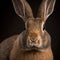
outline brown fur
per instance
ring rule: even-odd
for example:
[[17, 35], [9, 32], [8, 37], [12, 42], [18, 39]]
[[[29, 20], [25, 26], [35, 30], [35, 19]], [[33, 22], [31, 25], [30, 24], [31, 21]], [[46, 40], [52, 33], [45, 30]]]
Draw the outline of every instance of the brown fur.
[[44, 51], [43, 52], [37, 51], [26, 51], [22, 50], [20, 46], [19, 45], [19, 40], [16, 40], [14, 44], [13, 49], [11, 51], [10, 60], [53, 60], [53, 57], [52, 52], [50, 47], [49, 47]]
[[0, 44], [0, 60], [8, 60], [9, 59], [9, 55], [12, 48], [13, 44], [16, 39], [18, 35], [15, 35], [6, 39], [1, 43]]
[[[50, 36], [44, 29], [43, 31], [44, 24], [47, 19], [52, 13], [54, 9], [55, 1], [57, 0], [49, 0], [51, 1], [47, 0], [43, 0], [40, 7], [39, 8], [39, 12], [38, 10], [37, 16], [38, 17], [34, 18], [32, 10], [30, 6], [27, 2], [26, 0], [12, 0], [13, 4], [16, 14], [22, 18], [25, 22], [25, 28], [26, 28], [25, 32], [22, 32], [19, 36], [17, 35], [11, 37], [3, 41], [0, 45], [0, 60], [53, 60], [53, 56], [50, 43], [51, 41]], [[27, 49], [29, 48], [32, 50], [24, 50], [27, 48]], [[40, 43], [35, 43], [37, 41]], [[34, 40], [34, 44], [33, 45], [33, 40]], [[25, 49], [23, 48], [24, 46], [25, 48]], [[32, 44], [29, 43], [31, 43], [32, 41]], [[29, 19], [30, 17], [30, 21]], [[41, 49], [42, 47], [42, 51]], [[28, 37], [30, 38], [27, 38]], [[27, 42], [28, 41], [30, 42]], [[34, 49], [36, 50], [33, 50]]]
[[[37, 51], [24, 51], [21, 47], [19, 43], [19, 38], [18, 37], [22, 37], [23, 34], [20, 34], [20, 36], [16, 35], [9, 38], [4, 41], [0, 44], [0, 60], [9, 60], [7, 59], [14, 60], [53, 60], [53, 55], [52, 54], [51, 47], [48, 47], [45, 51], [41, 52]], [[20, 38], [20, 39], [21, 39], [22, 38]]]

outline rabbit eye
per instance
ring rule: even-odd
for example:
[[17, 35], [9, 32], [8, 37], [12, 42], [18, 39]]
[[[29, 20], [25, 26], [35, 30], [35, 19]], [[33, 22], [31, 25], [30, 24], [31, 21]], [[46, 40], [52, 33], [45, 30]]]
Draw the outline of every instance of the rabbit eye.
[[46, 29], [46, 25], [44, 25], [43, 28], [44, 31]]

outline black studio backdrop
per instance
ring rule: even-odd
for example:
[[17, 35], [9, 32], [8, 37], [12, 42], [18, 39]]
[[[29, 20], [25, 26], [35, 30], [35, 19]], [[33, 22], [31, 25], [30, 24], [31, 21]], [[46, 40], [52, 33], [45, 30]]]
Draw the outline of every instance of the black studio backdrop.
[[[5, 0], [3, 1], [4, 0], [0, 1], [0, 43], [5, 39], [10, 36], [21, 33], [25, 28], [24, 29], [25, 24], [24, 26], [24, 21], [18, 16], [16, 14], [14, 10], [13, 5], [11, 0]], [[47, 21], [46, 20], [45, 28], [49, 33], [51, 35], [52, 45], [52, 49], [54, 57], [54, 60], [60, 60], [59, 58], [60, 58], [59, 54], [60, 56], [60, 4], [59, 0], [57, 0], [56, 3], [55, 8], [53, 14], [49, 17]], [[34, 16], [36, 17], [37, 10], [39, 5], [42, 0], [27, 0], [31, 6], [31, 7], [33, 10]]]

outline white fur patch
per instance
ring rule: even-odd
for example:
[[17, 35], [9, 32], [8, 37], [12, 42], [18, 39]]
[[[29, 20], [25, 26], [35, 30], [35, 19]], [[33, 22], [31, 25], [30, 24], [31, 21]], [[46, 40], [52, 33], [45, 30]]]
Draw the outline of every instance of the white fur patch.
[[44, 25], [44, 22], [42, 22], [41, 29], [42, 33], [44, 33], [43, 29]]

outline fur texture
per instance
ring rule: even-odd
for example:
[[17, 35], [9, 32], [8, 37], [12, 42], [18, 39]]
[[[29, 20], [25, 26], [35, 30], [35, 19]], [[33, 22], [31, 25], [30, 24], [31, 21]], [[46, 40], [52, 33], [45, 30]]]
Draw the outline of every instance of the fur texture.
[[8, 38], [1, 43], [0, 44], [0, 60], [53, 60], [53, 54], [51, 48], [51, 38], [47, 31], [44, 29], [42, 28], [44, 28], [44, 24], [49, 16], [51, 15], [54, 9], [54, 7], [56, 0], [42, 0], [42, 2], [39, 8], [37, 13], [37, 17], [35, 18], [34, 18], [32, 10], [30, 6], [26, 0], [12, 0], [13, 4], [16, 14], [24, 20], [25, 24], [25, 26], [26, 30], [22, 32], [22, 33], [18, 35], [12, 36]]
[[[49, 47], [43, 51], [42, 52], [38, 51], [34, 50], [36, 51], [33, 50], [29, 51], [22, 50], [24, 49], [20, 46], [19, 41], [19, 39], [17, 39], [14, 43], [12, 51], [11, 49], [10, 60], [53, 60], [53, 56], [52, 52], [51, 47]], [[21, 40], [21, 39], [20, 38], [20, 40]]]

